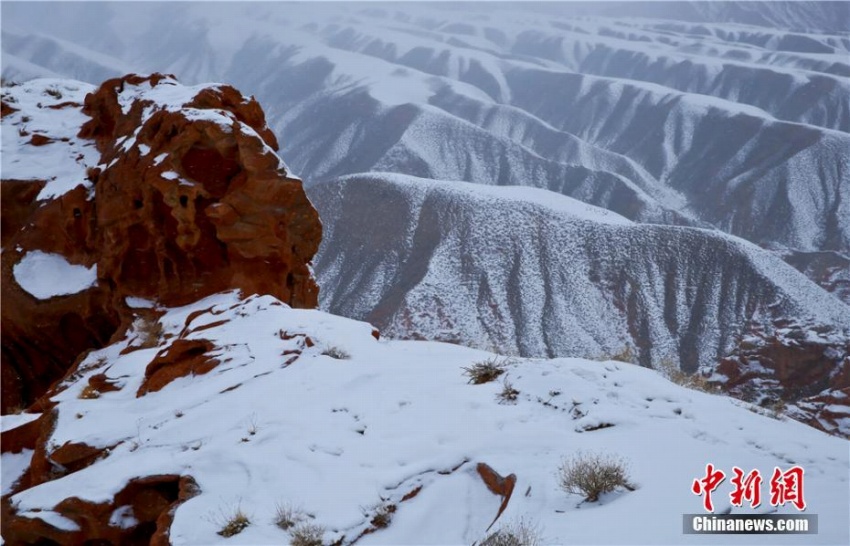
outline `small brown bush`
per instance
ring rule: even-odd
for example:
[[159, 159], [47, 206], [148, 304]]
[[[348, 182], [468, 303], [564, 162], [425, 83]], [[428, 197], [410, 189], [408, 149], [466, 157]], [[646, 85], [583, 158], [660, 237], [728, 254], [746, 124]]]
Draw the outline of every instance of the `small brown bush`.
[[330, 346], [325, 349], [322, 354], [330, 357], [336, 359], [346, 360], [351, 358], [350, 354], [344, 350], [336, 346]]
[[277, 504], [276, 507], [274, 523], [278, 527], [283, 530], [288, 530], [296, 526], [300, 522], [304, 520], [306, 516], [301, 510], [288, 504]]
[[507, 376], [503, 381], [503, 389], [497, 395], [497, 397], [501, 403], [509, 404], [510, 403], [514, 403], [517, 399], [520, 392], [509, 382]]
[[316, 524], [304, 523], [298, 525], [290, 531], [291, 539], [291, 546], [323, 546], [324, 528]]
[[613, 491], [619, 487], [631, 490], [635, 489], [628, 481], [625, 461], [618, 457], [591, 453], [579, 453], [570, 459], [564, 460], [558, 470], [559, 486], [567, 493], [584, 495], [586, 501], [593, 502], [598, 500], [600, 495]]
[[532, 525], [521, 520], [517, 523], [504, 526], [487, 536], [478, 546], [540, 546], [542, 542], [539, 531], [536, 526]]
[[251, 524], [250, 520], [246, 514], [238, 507], [232, 514], [226, 517], [221, 528], [217, 533], [219, 535], [228, 538], [240, 533]]
[[381, 505], [377, 507], [375, 514], [371, 520], [371, 524], [376, 528], [381, 529], [388, 527], [392, 520], [392, 517], [396, 510], [396, 506], [391, 504], [387, 505]]
[[504, 373], [507, 362], [500, 362], [495, 357], [484, 361], [474, 363], [472, 366], [463, 368], [465, 375], [469, 376], [469, 383], [476, 384], [481, 384], [493, 381]]

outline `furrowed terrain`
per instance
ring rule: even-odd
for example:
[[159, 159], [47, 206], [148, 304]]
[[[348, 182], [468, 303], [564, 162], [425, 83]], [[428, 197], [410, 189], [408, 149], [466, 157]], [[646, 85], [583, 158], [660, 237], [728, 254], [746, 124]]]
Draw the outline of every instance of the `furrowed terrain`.
[[[831, 3], [743, 5], [669, 4], [667, 18], [650, 18], [654, 8], [639, 3], [619, 11], [632, 17], [611, 17], [622, 6], [571, 4], [519, 11], [513, 5], [442, 7], [414, 4], [407, 7], [342, 5], [310, 6], [247, 4], [221, 6], [213, 15], [192, 4], [145, 7], [92, 6], [87, 13], [65, 14], [79, 25], [63, 25], [51, 38], [34, 30], [32, 20], [12, 7], [5, 10], [11, 22], [4, 26], [4, 78], [15, 79], [56, 73], [97, 83], [106, 76], [122, 75], [129, 65], [137, 70], [173, 72], [186, 82], [228, 81], [256, 95], [267, 106], [269, 121], [283, 143], [283, 157], [311, 184], [333, 176], [376, 171], [495, 185], [524, 185], [551, 189], [640, 221], [711, 226], [761, 244], [805, 252], [832, 251], [847, 255], [850, 244], [847, 150], [850, 126], [850, 39], [845, 31], [803, 31], [815, 20], [826, 26], [850, 19], [845, 3]], [[96, 11], [110, 26], [90, 34], [86, 20]], [[139, 48], [155, 31], [170, 37], [157, 47]], [[744, 24], [759, 17], [786, 25], [784, 29]], [[42, 28], [55, 28], [59, 19], [37, 20]], [[691, 22], [669, 20], [677, 11]], [[752, 15], [734, 21], [735, 10]]]

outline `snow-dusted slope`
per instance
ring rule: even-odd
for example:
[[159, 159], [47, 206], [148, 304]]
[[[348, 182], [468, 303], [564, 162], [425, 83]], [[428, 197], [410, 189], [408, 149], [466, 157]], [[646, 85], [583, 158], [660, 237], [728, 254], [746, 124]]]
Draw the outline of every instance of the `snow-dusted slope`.
[[[172, 475], [194, 478], [197, 494], [176, 507], [169, 537], [172, 544], [286, 544], [291, 536], [274, 525], [277, 504], [300, 506], [303, 519], [324, 528], [324, 543], [350, 544], [367, 529], [378, 507], [395, 506], [389, 526], [361, 537], [357, 544], [469, 544], [482, 538], [502, 499], [490, 493], [474, 468], [484, 462], [503, 475], [516, 474], [516, 487], [499, 524], [520, 518], [537, 525], [548, 544], [686, 544], [729, 543], [730, 536], [701, 537], [681, 534], [681, 514], [702, 512], [702, 499], [690, 491], [692, 481], [704, 475], [706, 462], [731, 474], [733, 465], [769, 475], [775, 467], [803, 466], [807, 512], [819, 514], [818, 534], [780, 537], [783, 544], [847, 544], [848, 455], [846, 442], [791, 421], [762, 416], [743, 403], [675, 386], [652, 371], [623, 363], [577, 360], [516, 360], [506, 365], [509, 380], [519, 392], [515, 403], [499, 403], [500, 382], [470, 385], [462, 369], [493, 355], [471, 349], [431, 342], [376, 341], [368, 325], [314, 311], [292, 310], [270, 297], [241, 298], [228, 292], [164, 313], [162, 338], [145, 349], [134, 331], [115, 344], [89, 355], [53, 396], [56, 428], [44, 438], [47, 459], [69, 441], [107, 450], [81, 467], [55, 467], [50, 481], [15, 493], [9, 500], [21, 519], [35, 519], [72, 532], [80, 527], [73, 510], [62, 516], [51, 509], [64, 499], [77, 496], [76, 504], [109, 502], [133, 478]], [[592, 504], [558, 489], [556, 473], [561, 460], [585, 449], [624, 457], [635, 491], [619, 490]], [[210, 340], [218, 365], [204, 374], [175, 379], [156, 392], [141, 389], [153, 357], [190, 340]], [[26, 467], [31, 453], [3, 454], [3, 490], [7, 491]], [[130, 528], [145, 516], [122, 504], [105, 515], [117, 527]], [[248, 516], [251, 525], [229, 539], [216, 534], [238, 508]], [[730, 507], [725, 484], [713, 495], [717, 512], [746, 513], [752, 509]], [[748, 544], [776, 544], [777, 536], [747, 536]], [[25, 423], [25, 416], [3, 417], [3, 431]], [[113, 390], [98, 392], [90, 387], [96, 379]], [[597, 212], [578, 210], [578, 217], [597, 216]], [[756, 512], [773, 511], [766, 501]], [[797, 513], [788, 504], [779, 513]]]
[[374, 175], [341, 178], [311, 188], [310, 195], [326, 224], [323, 243], [316, 264], [322, 307], [333, 313], [371, 321], [393, 336], [452, 341], [502, 352], [530, 356], [596, 356], [618, 354], [628, 347], [643, 365], [657, 365], [668, 359], [688, 371], [714, 364], [731, 349], [752, 322], [768, 322], [785, 316], [845, 329], [850, 323], [850, 311], [776, 256], [742, 240], [708, 230], [635, 224], [620, 216], [550, 192], [520, 187], [484, 187], [456, 182], [437, 182], [396, 175]]
[[224, 80], [257, 95], [281, 140], [286, 161], [309, 183], [336, 176], [373, 171], [389, 171], [429, 178], [492, 184], [520, 184], [551, 189], [644, 222], [713, 226], [763, 245], [776, 245], [798, 251], [836, 251], [846, 256], [850, 247], [850, 179], [846, 150], [850, 148], [850, 38], [845, 31], [850, 15], [840, 4], [806, 2], [765, 4], [557, 4], [527, 7], [509, 4], [387, 5], [222, 4], [213, 9], [191, 4], [107, 4], [77, 13], [59, 6], [46, 15], [21, 5], [4, 6], [4, 76], [27, 76], [39, 68], [85, 79], [112, 68], [173, 72], [185, 82]]
[[[37, 196], [38, 201], [58, 197], [80, 185], [89, 190], [93, 188], [87, 176], [87, 170], [96, 166], [100, 159], [100, 154], [93, 141], [77, 137], [81, 127], [89, 118], [77, 108], [64, 108], [69, 104], [82, 105], [87, 94], [96, 90], [93, 86], [82, 82], [56, 78], [31, 82], [3, 90], [2, 99], [12, 110], [3, 117], [2, 146], [2, 180], [33, 181], [45, 181], [44, 186]], [[12, 236], [15, 232], [9, 232], [5, 236]]]
[[43, 34], [17, 33], [13, 30], [7, 30], [5, 26], [2, 33], [3, 55], [3, 77], [10, 81], [22, 81], [45, 76], [54, 77], [61, 75], [97, 84], [111, 77], [119, 76], [131, 71], [130, 65], [124, 63], [107, 54], [103, 54], [60, 38]]

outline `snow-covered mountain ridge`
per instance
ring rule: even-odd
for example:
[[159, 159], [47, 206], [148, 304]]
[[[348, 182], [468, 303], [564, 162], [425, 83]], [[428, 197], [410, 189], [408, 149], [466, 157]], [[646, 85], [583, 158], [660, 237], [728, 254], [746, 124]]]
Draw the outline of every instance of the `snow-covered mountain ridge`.
[[[830, 389], [846, 390], [850, 358], [850, 310], [770, 252], [738, 238], [712, 230], [633, 223], [610, 211], [543, 190], [427, 180], [393, 174], [374, 173], [329, 181], [309, 188], [309, 195], [323, 218], [335, 218], [326, 228], [316, 263], [322, 308], [341, 315], [369, 321], [391, 337], [448, 341], [510, 355], [549, 357], [564, 355], [595, 358], [626, 353], [631, 361], [650, 367], [673, 368], [710, 375], [757, 329], [765, 339], [776, 333], [804, 339], [828, 332], [828, 341], [818, 342], [826, 351], [809, 356], [811, 348], [789, 343], [784, 357], [753, 355], [761, 373], [735, 373], [738, 393], [748, 392], [747, 399], [769, 403], [781, 398], [790, 404]], [[827, 430], [850, 434], [850, 411], [844, 411]], [[778, 381], [780, 385], [760, 391], [748, 382]]]
[[[529, 292], [515, 302], [528, 308], [551, 304], [591, 315], [626, 307], [625, 300], [613, 305], [601, 303], [605, 298], [630, 297], [604, 270], [608, 267], [624, 282], [653, 294], [640, 296], [639, 300], [663, 299], [677, 277], [684, 291], [651, 315], [667, 315], [678, 298], [682, 312], [705, 313], [707, 303], [727, 296], [743, 314], [736, 319], [720, 310], [725, 327], [741, 326], [749, 319], [760, 318], [768, 321], [786, 316], [837, 326], [850, 324], [850, 311], [771, 253], [745, 241], [710, 230], [637, 224], [609, 211], [545, 191], [516, 187], [485, 187], [459, 182], [443, 182], [387, 173], [342, 177], [308, 189], [322, 216], [336, 219], [326, 230], [317, 263], [323, 306], [345, 316], [352, 314], [376, 322], [385, 329], [403, 328], [407, 335], [415, 335], [415, 323], [408, 322], [417, 309], [395, 315], [399, 308], [386, 306], [385, 295], [415, 297], [415, 291], [430, 285], [448, 305], [458, 305], [459, 293], [468, 290], [473, 300], [491, 306], [495, 301], [480, 293], [482, 281], [497, 300], [516, 292], [506, 287], [509, 276], [519, 284], [529, 280], [527, 290], [552, 292], [550, 297], [536, 298]], [[518, 334], [489, 338], [495, 349], [512, 353], [529, 351], [536, 357], [562, 352], [539, 341], [530, 342]], [[428, 313], [504, 326], [504, 320], [489, 321], [482, 312], [444, 312], [431, 308]], [[603, 300], [587, 307], [564, 304], [562, 298], [581, 298], [597, 291]], [[744, 278], [771, 288], [745, 289], [745, 295], [735, 296], [730, 285]], [[574, 280], [586, 277], [584, 288], [555, 287], [545, 271], [557, 278]], [[684, 360], [686, 370], [713, 360], [719, 355], [711, 351], [706, 355]], [[446, 334], [463, 337], [480, 330], [466, 325]], [[629, 343], [620, 336], [595, 334], [591, 337], [609, 342]], [[699, 279], [691, 277], [686, 264], [692, 259], [698, 262]], [[560, 328], [575, 321], [552, 317], [552, 327]], [[585, 346], [585, 350], [616, 351], [616, 346]], [[542, 322], [517, 311], [526, 325]], [[669, 316], [670, 324], [687, 324], [692, 321]], [[504, 275], [481, 281], [496, 270], [506, 270]], [[697, 330], [708, 333], [716, 328], [702, 326]], [[610, 324], [610, 319], [598, 318], [598, 324]], [[401, 272], [408, 266], [420, 272]], [[763, 305], [751, 300], [763, 297]]]
[[[267, 107], [270, 124], [283, 142], [283, 156], [308, 183], [346, 174], [387, 171], [429, 178], [504, 185], [528, 185], [551, 189], [645, 222], [713, 226], [760, 244], [807, 252], [827, 250], [848, 254], [850, 238], [847, 156], [850, 121], [850, 37], [829, 25], [850, 17], [839, 3], [740, 5], [672, 4], [661, 9], [643, 2], [620, 6], [565, 3], [530, 9], [511, 4], [370, 6], [354, 4], [296, 5], [282, 4], [223, 4], [212, 12], [191, 4], [89, 7], [85, 14], [56, 12], [34, 20], [23, 8], [7, 8], [4, 29], [4, 77], [15, 79], [57, 73], [94, 82], [126, 70], [171, 72], [187, 83], [226, 80], [255, 95]], [[806, 25], [821, 20], [827, 30], [791, 31], [752, 25], [769, 21]], [[111, 22], [94, 33], [86, 31], [93, 17]], [[810, 184], [810, 173], [817, 173], [820, 184]], [[678, 12], [692, 22], [673, 21]], [[145, 48], [155, 34], [157, 45]]]

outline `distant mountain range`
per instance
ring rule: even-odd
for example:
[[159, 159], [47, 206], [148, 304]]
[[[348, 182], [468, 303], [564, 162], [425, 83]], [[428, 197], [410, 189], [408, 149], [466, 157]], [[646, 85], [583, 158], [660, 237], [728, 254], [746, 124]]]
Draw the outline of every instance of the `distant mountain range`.
[[[850, 40], [847, 3], [677, 3], [446, 4], [231, 4], [211, 12], [196, 4], [88, 5], [79, 12], [63, 6], [37, 16], [22, 5], [3, 5], [3, 76], [10, 80], [54, 73], [94, 82], [130, 70], [171, 72], [187, 83], [212, 80], [232, 83], [261, 100], [291, 170], [302, 176], [321, 213], [326, 235], [316, 267], [324, 309], [375, 322], [397, 336], [448, 339], [525, 355], [589, 355], [633, 347], [639, 361], [650, 366], [671, 358], [688, 371], [724, 356], [751, 323], [766, 323], [784, 316], [847, 327], [850, 250]], [[559, 215], [539, 203], [548, 200], [577, 208], [576, 200], [608, 210], [620, 225]], [[481, 185], [541, 188], [561, 195], [511, 189], [507, 201]], [[815, 282], [808, 282], [786, 264], [796, 267]]]

